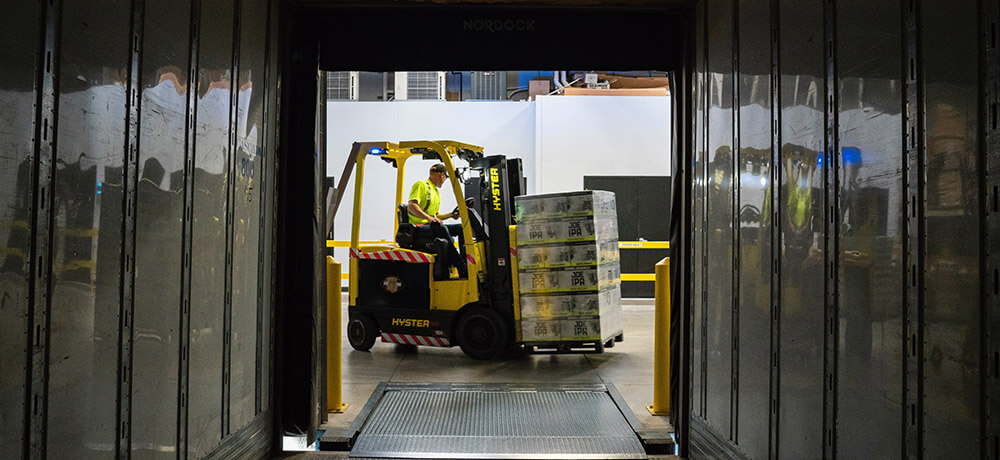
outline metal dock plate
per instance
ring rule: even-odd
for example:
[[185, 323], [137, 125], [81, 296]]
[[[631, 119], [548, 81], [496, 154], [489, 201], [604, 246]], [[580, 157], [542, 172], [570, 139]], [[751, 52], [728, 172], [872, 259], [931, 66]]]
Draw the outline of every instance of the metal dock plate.
[[389, 384], [361, 431], [351, 451], [351, 457], [399, 458], [536, 459], [645, 459], [646, 454], [638, 437], [604, 385], [551, 386], [446, 384], [442, 385], [404, 384]]

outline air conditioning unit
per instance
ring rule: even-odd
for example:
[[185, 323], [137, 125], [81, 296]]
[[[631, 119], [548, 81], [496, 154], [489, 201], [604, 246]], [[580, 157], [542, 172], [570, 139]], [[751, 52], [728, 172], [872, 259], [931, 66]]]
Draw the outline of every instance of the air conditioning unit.
[[356, 71], [338, 71], [334, 72], [326, 72], [326, 94], [328, 100], [358, 100], [360, 91], [359, 88], [360, 76], [360, 72]]
[[395, 72], [394, 87], [394, 99], [399, 100], [407, 100], [411, 99], [420, 100], [445, 100], [446, 96], [446, 72]]
[[470, 85], [471, 95], [470, 99], [489, 100], [507, 100], [507, 71], [474, 71], [470, 73]]

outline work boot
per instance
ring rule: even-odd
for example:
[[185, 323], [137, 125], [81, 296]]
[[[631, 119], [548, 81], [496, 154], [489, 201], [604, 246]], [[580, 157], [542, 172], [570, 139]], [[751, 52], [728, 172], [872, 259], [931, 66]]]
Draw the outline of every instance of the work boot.
[[463, 262], [457, 265], [456, 266], [459, 278], [468, 278], [468, 265], [467, 263], [463, 261]]
[[448, 256], [448, 241], [442, 238], [435, 238], [430, 244], [436, 257], [433, 268], [433, 275], [435, 280], [446, 280], [450, 278], [449, 273], [449, 265], [447, 260]]

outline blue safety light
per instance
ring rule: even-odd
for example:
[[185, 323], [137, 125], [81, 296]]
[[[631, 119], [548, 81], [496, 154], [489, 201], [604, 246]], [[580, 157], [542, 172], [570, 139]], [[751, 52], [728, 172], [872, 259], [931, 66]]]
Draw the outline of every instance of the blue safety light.
[[387, 150], [376, 147], [375, 147], [371, 149], [369, 153], [372, 155], [383, 155], [387, 152], [385, 151]]

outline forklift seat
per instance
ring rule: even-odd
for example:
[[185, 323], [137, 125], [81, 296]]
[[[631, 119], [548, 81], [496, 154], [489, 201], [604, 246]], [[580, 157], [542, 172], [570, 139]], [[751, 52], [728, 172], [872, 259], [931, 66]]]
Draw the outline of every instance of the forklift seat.
[[[398, 229], [394, 239], [401, 248], [410, 249], [436, 255], [433, 270], [435, 280], [445, 280], [449, 278], [448, 247], [451, 243], [443, 238], [439, 238], [416, 235], [416, 226], [408, 221], [408, 205], [400, 204], [397, 209]], [[430, 223], [431, 227], [441, 225], [436, 223]]]
[[[438, 254], [434, 247], [434, 237], [422, 236], [417, 236], [416, 232], [417, 226], [409, 222], [409, 217], [407, 205], [401, 204], [397, 208], [398, 229], [395, 238], [396, 243], [402, 248], [407, 249], [411, 249], [431, 254]], [[440, 225], [432, 223], [428, 225]]]
[[395, 236], [396, 243], [402, 248], [409, 249], [413, 249], [413, 240], [415, 236], [415, 226], [409, 222], [407, 206], [406, 204], [399, 205], [397, 210], [398, 230]]

